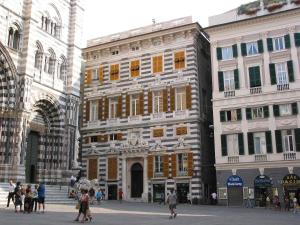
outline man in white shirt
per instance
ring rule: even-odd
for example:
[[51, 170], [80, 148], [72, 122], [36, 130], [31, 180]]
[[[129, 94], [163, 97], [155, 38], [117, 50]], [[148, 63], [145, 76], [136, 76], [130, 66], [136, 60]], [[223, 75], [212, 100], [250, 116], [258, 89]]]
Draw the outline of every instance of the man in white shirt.
[[214, 192], [211, 194], [212, 199], [212, 203], [214, 206], [217, 202], [217, 196], [216, 192]]
[[9, 182], [9, 191], [8, 196], [7, 207], [9, 207], [10, 203], [11, 198], [13, 203], [14, 203], [14, 199], [15, 185], [12, 181], [11, 179]]

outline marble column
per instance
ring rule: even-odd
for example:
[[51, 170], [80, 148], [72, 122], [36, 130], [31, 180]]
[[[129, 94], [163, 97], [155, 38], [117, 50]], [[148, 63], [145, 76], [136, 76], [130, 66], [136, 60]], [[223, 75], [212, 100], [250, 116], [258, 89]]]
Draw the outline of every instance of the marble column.
[[124, 200], [127, 200], [127, 179], [126, 181], [127, 173], [127, 166], [126, 164], [127, 162], [125, 157], [123, 157], [122, 160], [122, 186], [123, 196]]
[[148, 183], [147, 168], [148, 167], [147, 162], [147, 158], [145, 155], [144, 160], [143, 176], [143, 200], [144, 202], [148, 202]]

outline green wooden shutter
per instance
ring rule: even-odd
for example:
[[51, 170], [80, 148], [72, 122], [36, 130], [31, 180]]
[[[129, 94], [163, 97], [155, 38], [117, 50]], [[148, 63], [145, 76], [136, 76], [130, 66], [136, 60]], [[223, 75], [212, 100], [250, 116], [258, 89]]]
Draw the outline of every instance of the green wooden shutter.
[[241, 50], [242, 56], [247, 56], [247, 54], [246, 43], [241, 43]]
[[273, 152], [272, 147], [272, 140], [271, 131], [266, 131], [265, 134], [266, 143], [267, 153], [271, 153]]
[[298, 113], [298, 105], [296, 101], [295, 103], [293, 103], [291, 104], [292, 108], [292, 115], [297, 115]]
[[227, 156], [227, 139], [226, 135], [221, 135], [221, 146], [222, 156]]
[[242, 114], [241, 109], [236, 109], [237, 116], [237, 120], [242, 120]]
[[290, 39], [290, 35], [288, 34], [284, 36], [285, 44], [285, 48], [290, 48], [291, 46]]
[[246, 118], [247, 120], [251, 120], [252, 118], [252, 112], [251, 108], [246, 108]]
[[243, 133], [239, 133], [238, 135], [238, 139], [239, 151], [239, 155], [244, 155], [244, 142]]
[[258, 51], [259, 53], [263, 53], [264, 52], [263, 45], [263, 41], [262, 40], [258, 40], [257, 42], [258, 46]]
[[273, 105], [273, 113], [275, 117], [279, 117], [280, 116], [279, 105]]
[[299, 152], [300, 152], [300, 128], [296, 128], [294, 131], [295, 137], [296, 147], [296, 151]]
[[253, 155], [254, 153], [254, 145], [253, 134], [252, 132], [248, 132], [247, 134], [248, 140], [248, 149], [249, 155]]
[[234, 71], [234, 75], [235, 89], [239, 89], [240, 85], [239, 87], [239, 73], [238, 69], [235, 69]]
[[220, 111], [220, 120], [221, 122], [225, 122], [226, 120], [225, 115], [225, 111]]
[[273, 42], [272, 38], [267, 38], [267, 45], [268, 51], [273, 51]]
[[268, 118], [269, 116], [269, 106], [264, 106], [263, 108], [264, 118]]
[[299, 47], [300, 45], [300, 33], [294, 33], [295, 45], [295, 46]]
[[236, 45], [235, 43], [232, 47], [233, 55], [234, 58], [238, 57], [237, 43]]
[[216, 52], [217, 50], [217, 60], [222, 60], [222, 48], [218, 47], [217, 46]]
[[219, 88], [220, 93], [222, 91], [224, 91], [224, 81], [223, 72], [221, 71], [219, 71], [218, 74]]
[[249, 75], [250, 85], [251, 89], [253, 87], [259, 87], [261, 86], [260, 71], [260, 67], [258, 66], [254, 66], [256, 67], [249, 67]]
[[275, 64], [271, 63], [270, 65], [269, 63], [269, 68], [271, 83], [271, 85], [277, 84], [276, 75]]
[[282, 153], [283, 151], [282, 140], [281, 131], [279, 130], [275, 130], [276, 147], [277, 154], [278, 153]]
[[287, 61], [288, 74], [289, 78], [289, 82], [294, 82], [294, 74], [293, 65], [293, 61], [291, 60], [289, 61]]

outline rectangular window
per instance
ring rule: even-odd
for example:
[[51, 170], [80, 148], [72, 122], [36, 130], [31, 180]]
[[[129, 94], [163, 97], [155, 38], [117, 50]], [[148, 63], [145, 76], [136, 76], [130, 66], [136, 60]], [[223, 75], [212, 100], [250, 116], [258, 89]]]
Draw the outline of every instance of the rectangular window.
[[237, 115], [236, 110], [230, 110], [225, 112], [226, 120], [227, 121], [237, 121]]
[[181, 88], [176, 88], [176, 111], [181, 111], [186, 109], [186, 88], [184, 87], [179, 87]]
[[273, 41], [274, 51], [280, 51], [284, 49], [285, 49], [285, 41], [283, 36], [281, 37], [280, 37], [273, 38]]
[[153, 94], [153, 113], [158, 113], [163, 112], [163, 92], [161, 91], [154, 91]]
[[136, 77], [140, 75], [140, 61], [138, 60], [133, 60], [135, 61], [131, 61], [131, 69], [130, 67], [131, 71], [131, 77]]
[[254, 144], [254, 148], [255, 154], [266, 154], [266, 144], [265, 133], [263, 132], [259, 132], [261, 133], [255, 133], [253, 134]]
[[93, 143], [97, 142], [97, 136], [91, 136], [91, 143]]
[[180, 173], [187, 172], [188, 170], [188, 154], [182, 153], [178, 154], [177, 153], [177, 157], [178, 163], [177, 161], [178, 168], [178, 172]]
[[152, 59], [152, 69], [153, 73], [159, 73], [163, 72], [163, 63], [162, 58], [164, 57], [160, 56], [154, 56]]
[[227, 141], [228, 156], [237, 156], [239, 155], [239, 151], [238, 136], [237, 134], [232, 134], [230, 135], [226, 135]]
[[155, 156], [155, 173], [163, 173], [163, 161], [162, 156]]
[[224, 82], [224, 91], [231, 91], [235, 90], [235, 84], [234, 75], [234, 71], [225, 71], [223, 72]]
[[284, 146], [284, 151], [287, 152], [291, 152], [295, 151], [294, 135], [292, 130], [283, 130], [282, 133], [283, 142]]
[[116, 118], [117, 116], [117, 108], [118, 100], [116, 99], [109, 99], [109, 118], [112, 119]]
[[90, 112], [90, 120], [93, 121], [99, 120], [98, 119], [98, 101], [91, 101]]
[[164, 135], [164, 131], [161, 127], [160, 129], [154, 129], [153, 132], [153, 136], [154, 138], [163, 137]]
[[119, 80], [119, 64], [113, 64], [115, 65], [110, 65], [110, 79], [111, 81], [118, 80]]
[[222, 47], [222, 60], [228, 60], [233, 59], [233, 51], [232, 46], [228, 47]]
[[283, 104], [285, 105], [281, 105], [279, 106], [280, 116], [285, 116], [292, 115], [292, 113], [291, 104]]
[[98, 78], [98, 69], [93, 69], [92, 72], [92, 80], [95, 80], [93, 81], [98, 80], [99, 76]]
[[117, 133], [113, 133], [115, 134], [110, 134], [109, 137], [110, 137], [110, 141], [113, 141], [118, 140], [117, 135]]
[[252, 110], [252, 119], [263, 118], [264, 118], [264, 114], [263, 107], [257, 107], [259, 108], [254, 108], [250, 109]]
[[118, 55], [119, 53], [119, 51], [117, 50], [115, 50], [110, 53], [113, 55]]
[[250, 43], [246, 43], [247, 54], [248, 56], [250, 55], [254, 55], [258, 54], [258, 43], [256, 42], [248, 42]]
[[289, 82], [287, 68], [286, 63], [277, 63], [276, 65], [275, 63], [276, 76], [277, 84], [279, 85], [288, 84]]
[[185, 68], [185, 52], [183, 51], [179, 51], [181, 52], [175, 52], [174, 55], [174, 60], [175, 70], [181, 69]]
[[139, 99], [139, 95], [131, 95], [131, 97], [130, 102], [131, 100], [130, 108], [131, 106], [130, 111], [130, 115], [133, 116], [139, 115], [140, 103]]

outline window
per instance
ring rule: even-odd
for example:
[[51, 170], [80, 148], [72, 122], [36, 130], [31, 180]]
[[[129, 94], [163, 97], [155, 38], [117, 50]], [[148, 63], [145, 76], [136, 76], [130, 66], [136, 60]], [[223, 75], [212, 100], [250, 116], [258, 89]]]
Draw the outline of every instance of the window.
[[119, 78], [119, 64], [113, 64], [115, 65], [111, 65], [110, 68], [110, 79], [111, 81], [118, 80]]
[[258, 54], [258, 43], [256, 42], [248, 42], [250, 43], [246, 43], [247, 54], [248, 56], [250, 55], [254, 55]]
[[139, 47], [137, 46], [135, 46], [130, 49], [133, 51], [138, 51], [139, 49]]
[[164, 129], [162, 128], [158, 128], [160, 129], [153, 129], [153, 136], [154, 138], [163, 137], [164, 135]]
[[253, 67], [249, 67], [248, 70], [249, 74], [250, 88], [259, 87], [261, 86], [260, 70], [260, 66], [255, 66]]
[[60, 36], [60, 27], [62, 27], [58, 24], [62, 24], [57, 20], [53, 21], [50, 19], [44, 16], [42, 16], [41, 21], [41, 25], [42, 25], [41, 27], [42, 29], [50, 34], [55, 37], [59, 38]]
[[257, 108], [252, 108], [252, 119], [263, 118], [264, 118], [264, 112], [263, 107], [259, 107]]
[[97, 142], [97, 136], [91, 136], [91, 141], [92, 143]]
[[181, 69], [185, 68], [185, 52], [183, 51], [179, 51], [181, 52], [175, 52], [174, 54], [174, 58], [175, 70]]
[[181, 111], [186, 109], [186, 88], [184, 87], [179, 87], [181, 88], [176, 88], [176, 111]]
[[160, 56], [154, 56], [152, 59], [152, 69], [153, 73], [159, 73], [163, 72], [163, 62], [162, 58], [164, 57]]
[[224, 47], [220, 50], [222, 50], [222, 59], [224, 60], [228, 60], [233, 59], [233, 51], [232, 46], [228, 47]]
[[62, 64], [60, 65], [59, 72], [59, 78], [64, 81], [66, 82], [67, 74], [67, 65], [66, 60], [63, 60]]
[[98, 80], [98, 70], [97, 69], [93, 69], [92, 72], [92, 80], [95, 80], [93, 81]]
[[118, 102], [117, 99], [109, 99], [109, 118], [112, 119], [116, 118], [117, 116], [117, 106]]
[[223, 122], [233, 121], [237, 121], [242, 119], [241, 109], [231, 109], [233, 110], [220, 111], [220, 121]]
[[291, 152], [295, 151], [294, 137], [293, 132], [292, 130], [283, 130], [282, 133], [284, 149], [285, 152]]
[[177, 153], [178, 166], [178, 170], [179, 174], [181, 172], [187, 172], [188, 170], [188, 154], [182, 153], [178, 154]]
[[285, 49], [285, 42], [284, 37], [275, 37], [277, 38], [273, 38], [273, 41], [274, 51], [279, 51]]
[[91, 101], [91, 113], [90, 115], [91, 121], [95, 121], [98, 120], [98, 113], [97, 111], [98, 105], [97, 101]]
[[187, 135], [187, 127], [185, 126], [183, 127], [177, 127], [176, 130], [176, 135], [180, 136], [181, 135]]
[[35, 54], [35, 62], [34, 67], [37, 69], [41, 70], [42, 68], [43, 52], [39, 49], [38, 49]]
[[230, 135], [226, 135], [227, 141], [228, 156], [238, 156], [239, 154], [238, 136], [237, 134], [236, 134], [232, 134]]
[[55, 73], [56, 57], [54, 52], [51, 48], [49, 51], [50, 56], [47, 60], [48, 64], [47, 69], [49, 70], [45, 71], [52, 75]]
[[161, 91], [154, 91], [153, 94], [153, 113], [158, 113], [163, 112], [163, 92]]
[[277, 63], [276, 65], [275, 63], [276, 76], [277, 84], [279, 85], [288, 84], [289, 82], [287, 68], [286, 63]]
[[155, 173], [162, 173], [163, 171], [163, 161], [162, 156], [155, 156]]
[[131, 100], [130, 100], [131, 102], [130, 115], [133, 116], [139, 115], [140, 103], [139, 99], [139, 95], [131, 95]]
[[117, 133], [113, 133], [115, 134], [111, 134], [109, 135], [110, 141], [113, 141], [118, 140], [118, 136]]
[[285, 105], [281, 105], [279, 106], [280, 116], [283, 116], [292, 115], [292, 113], [291, 104], [283, 104]]
[[12, 48], [16, 50], [20, 49], [19, 48], [20, 38], [20, 32], [17, 27], [13, 28], [11, 27], [9, 28], [8, 37], [8, 44], [7, 42], [8, 47]]
[[131, 71], [131, 77], [136, 77], [140, 75], [140, 65], [139, 67], [140, 61], [138, 60], [133, 60], [135, 61], [131, 61], [131, 69], [130, 67]]
[[119, 51], [117, 50], [115, 50], [110, 53], [113, 55], [118, 55], [119, 53]]
[[255, 154], [266, 154], [266, 144], [265, 133], [263, 132], [258, 132], [260, 133], [255, 133], [253, 134], [254, 144], [254, 148]]
[[235, 84], [234, 75], [234, 71], [225, 71], [223, 72], [224, 80], [224, 90], [226, 91], [230, 91], [235, 90]]

